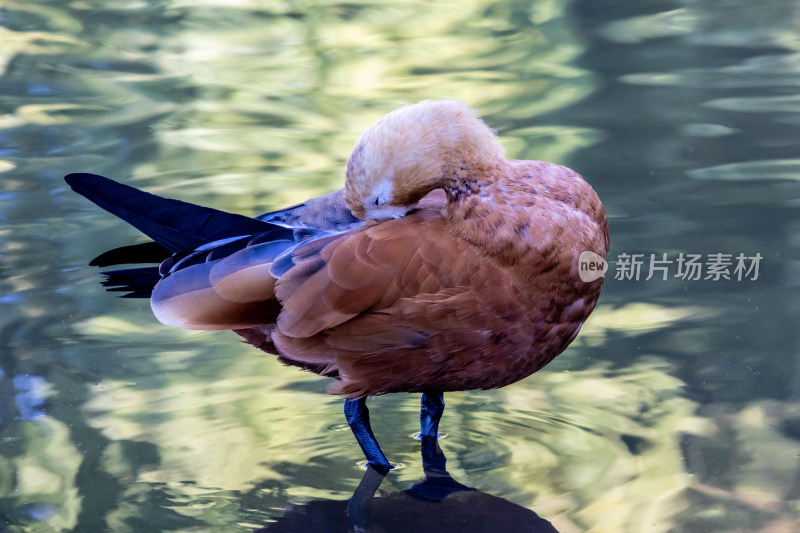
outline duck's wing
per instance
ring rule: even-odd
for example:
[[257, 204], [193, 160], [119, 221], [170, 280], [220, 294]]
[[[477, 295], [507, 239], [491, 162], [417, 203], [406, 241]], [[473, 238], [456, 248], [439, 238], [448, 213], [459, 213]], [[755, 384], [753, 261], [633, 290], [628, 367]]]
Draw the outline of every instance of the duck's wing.
[[399, 298], [414, 297], [424, 293], [432, 293], [469, 283], [470, 274], [465, 266], [473, 257], [465, 243], [451, 235], [443, 215], [443, 199], [435, 198], [422, 204], [419, 210], [399, 219], [367, 224], [362, 228], [314, 240], [297, 247], [294, 251], [279, 258], [273, 263], [271, 271], [276, 280], [275, 294], [284, 306], [276, 324], [281, 334], [295, 338], [311, 337], [324, 330], [338, 326], [365, 312], [390, 307]]
[[[420, 210], [402, 219], [377, 223], [361, 221], [343, 213], [345, 209], [341, 193], [336, 192], [285, 210], [265, 215], [273, 225], [277, 220], [293, 228], [293, 238], [273, 238], [268, 235], [259, 235], [230, 242], [213, 243], [172, 265], [168, 261], [161, 265], [164, 277], [153, 292], [152, 307], [161, 322], [188, 329], [241, 329], [276, 323], [281, 333], [295, 338], [312, 337], [321, 331], [341, 324], [371, 308], [384, 297], [392, 299], [400, 286], [435, 291], [438, 287], [429, 273], [433, 265], [452, 265], [454, 259], [442, 250], [442, 237], [450, 237], [443, 219], [443, 198], [435, 196], [422, 202]], [[403, 269], [421, 268], [422, 278], [415, 278]]]
[[164, 324], [187, 329], [237, 329], [268, 324], [276, 320], [279, 309], [274, 293], [275, 278], [270, 272], [271, 265], [281, 254], [288, 253], [305, 240], [312, 238], [314, 231], [306, 230], [301, 234], [284, 228], [258, 234], [212, 242], [188, 253], [174, 255], [160, 265], [161, 278], [152, 291], [151, 306], [157, 318]]
[[295, 254], [303, 256], [319, 242], [339, 239], [365, 223], [352, 216], [344, 205], [342, 193], [337, 191], [286, 209], [259, 216], [258, 221], [269, 225], [272, 229], [258, 234], [220, 240], [206, 244], [187, 254], [178, 254], [161, 264], [162, 279], [156, 286], [151, 299], [151, 305], [158, 319], [166, 324], [189, 329], [239, 329], [270, 324], [277, 320], [280, 306], [275, 296], [275, 285], [282, 265], [292, 265]]
[[288, 209], [252, 218], [154, 195], [94, 174], [80, 173], [66, 176], [67, 183], [77, 192], [104, 209], [121, 218], [152, 238], [154, 242], [121, 247], [102, 254], [90, 263], [97, 266], [143, 263], [161, 263], [159, 267], [127, 268], [104, 272], [108, 279], [103, 283], [109, 290], [126, 292], [126, 297], [149, 297], [156, 316], [166, 324], [192, 329], [227, 329], [271, 323], [276, 319], [279, 307], [274, 295], [275, 279], [269, 271], [277, 258], [290, 253], [299, 246], [364, 223], [347, 212], [340, 192], [313, 199]]

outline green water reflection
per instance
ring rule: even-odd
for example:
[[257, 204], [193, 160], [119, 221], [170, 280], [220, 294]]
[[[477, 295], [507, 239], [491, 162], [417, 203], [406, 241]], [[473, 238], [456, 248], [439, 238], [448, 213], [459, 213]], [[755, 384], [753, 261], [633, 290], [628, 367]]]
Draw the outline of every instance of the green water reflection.
[[[168, 1], [93, 0], [11, 2], [0, 5], [0, 525], [10, 531], [244, 531], [275, 521], [289, 505], [348, 500], [361, 477], [360, 453], [342, 418], [340, 400], [325, 395], [326, 380], [282, 366], [226, 332], [185, 332], [160, 326], [142, 301], [119, 300], [104, 292], [86, 261], [108, 248], [142, 239], [136, 232], [68, 191], [61, 176], [72, 171], [98, 172], [157, 193], [251, 215], [341, 187], [345, 160], [358, 134], [386, 111], [424, 98], [464, 98], [497, 129], [509, 157], [548, 160], [575, 168], [597, 189], [611, 217], [612, 259], [619, 253], [762, 253], [761, 277], [757, 281], [608, 280], [599, 306], [574, 345], [542, 373], [502, 390], [451, 394], [442, 423], [449, 470], [459, 482], [537, 513], [561, 532], [788, 531], [800, 530], [800, 392], [797, 351], [800, 179], [798, 148], [800, 65], [800, 6], [789, 0], [760, 3], [671, 1], [648, 3], [597, 0], [392, 2]], [[418, 396], [392, 395], [371, 401], [376, 434], [390, 457], [402, 465], [383, 482], [387, 492], [404, 491], [422, 476], [417, 430]]]

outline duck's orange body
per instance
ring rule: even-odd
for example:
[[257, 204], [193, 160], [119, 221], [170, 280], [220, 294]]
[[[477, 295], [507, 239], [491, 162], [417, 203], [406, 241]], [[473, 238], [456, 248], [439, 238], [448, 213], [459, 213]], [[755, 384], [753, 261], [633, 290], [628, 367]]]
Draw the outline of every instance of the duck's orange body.
[[[325, 242], [277, 283], [276, 291], [284, 305], [271, 324], [236, 330], [252, 344], [282, 356], [283, 361], [339, 377], [330, 391], [355, 396], [397, 392], [448, 391], [502, 387], [530, 375], [548, 363], [572, 341], [597, 301], [602, 281], [584, 283], [577, 275], [577, 257], [586, 249], [604, 256], [608, 247], [604, 213], [588, 185], [566, 168], [539, 162], [509, 162], [513, 175], [504, 177], [505, 186], [541, 192], [516, 198], [506, 211], [492, 207], [492, 201], [463, 195], [450, 201], [440, 190], [427, 196], [413, 212], [402, 218], [375, 222]], [[472, 213], [476, 220], [466, 223], [466, 213]], [[451, 222], [456, 217], [465, 218], [460, 224]]]
[[[358, 398], [391, 392], [435, 392], [502, 387], [534, 373], [558, 355], [572, 341], [597, 302], [603, 279], [586, 283], [578, 276], [578, 255], [587, 250], [604, 257], [608, 250], [608, 227], [604, 209], [591, 187], [570, 169], [545, 162], [506, 160], [493, 132], [464, 103], [425, 102], [393, 111], [361, 136], [348, 162], [346, 188], [286, 210], [243, 221], [233, 220], [236, 230], [214, 232], [216, 239], [182, 252], [171, 232], [165, 243], [158, 240], [164, 223], [148, 234], [176, 255], [163, 262], [150, 299], [156, 316], [166, 324], [193, 329], [233, 329], [254, 346], [279, 355], [282, 361], [337, 379], [330, 392]], [[147, 233], [146, 223], [112, 210]], [[269, 230], [249, 227], [262, 221]]]

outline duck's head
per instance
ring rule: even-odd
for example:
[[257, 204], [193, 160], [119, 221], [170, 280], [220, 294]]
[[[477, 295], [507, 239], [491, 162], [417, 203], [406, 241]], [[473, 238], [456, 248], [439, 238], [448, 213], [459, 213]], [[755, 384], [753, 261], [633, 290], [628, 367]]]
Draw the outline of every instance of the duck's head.
[[481, 119], [477, 112], [460, 101], [446, 100], [442, 101], [426, 101], [402, 107], [389, 113], [364, 132], [358, 140], [348, 160], [346, 171], [346, 204], [355, 216], [364, 219], [400, 218], [413, 208], [417, 202], [434, 189], [444, 187], [446, 177], [463, 170], [478, 171], [496, 165], [504, 156], [503, 147], [497, 142], [495, 134]]

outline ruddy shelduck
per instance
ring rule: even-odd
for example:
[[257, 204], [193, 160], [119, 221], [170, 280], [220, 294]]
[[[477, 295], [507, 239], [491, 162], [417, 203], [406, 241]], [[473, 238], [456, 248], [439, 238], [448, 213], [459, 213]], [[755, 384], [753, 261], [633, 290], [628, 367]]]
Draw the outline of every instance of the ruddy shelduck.
[[605, 257], [610, 242], [605, 211], [593, 189], [573, 170], [548, 162], [507, 160], [494, 132], [464, 102], [422, 101], [390, 112], [362, 134], [347, 161], [345, 188], [288, 208], [252, 218], [158, 197], [92, 174], [71, 174], [65, 178], [74, 190], [146, 233], [154, 242], [118, 248], [96, 258], [91, 264], [161, 263], [157, 266], [108, 271], [106, 285], [131, 297], [149, 297], [156, 317], [164, 324], [189, 329], [232, 329], [257, 348], [276, 355], [281, 362], [335, 378], [329, 392], [346, 396], [345, 415], [371, 466], [383, 474], [391, 467], [370, 430], [366, 397], [395, 392], [422, 392], [422, 436], [435, 436], [444, 406], [443, 392], [504, 387], [536, 372], [562, 352], [575, 337], [596, 304], [603, 278], [584, 283], [579, 275], [579, 255], [586, 250]]

